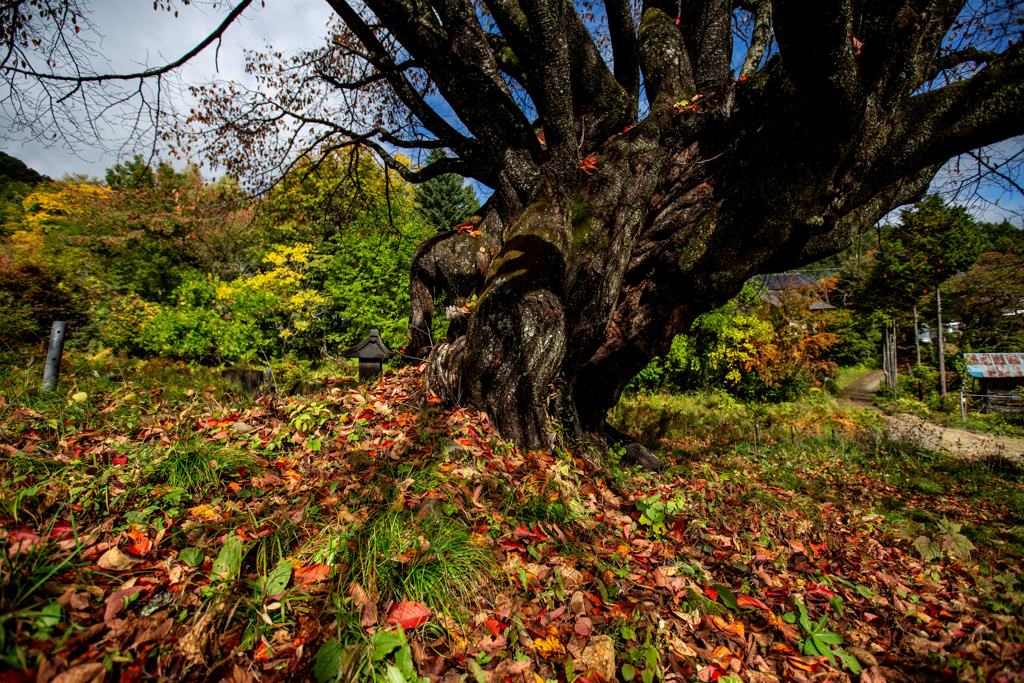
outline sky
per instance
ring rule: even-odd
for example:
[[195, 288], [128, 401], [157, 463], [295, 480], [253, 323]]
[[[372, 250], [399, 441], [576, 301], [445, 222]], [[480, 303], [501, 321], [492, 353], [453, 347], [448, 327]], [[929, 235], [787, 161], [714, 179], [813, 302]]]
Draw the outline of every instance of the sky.
[[[141, 66], [157, 66], [179, 58], [213, 31], [227, 14], [228, 9], [222, 1], [216, 9], [207, 5], [179, 7], [179, 15], [175, 19], [173, 12], [155, 11], [151, 0], [87, 0], [82, 5], [88, 8], [91, 20], [103, 38], [98, 47], [114, 72], [135, 72]], [[252, 82], [244, 72], [244, 49], [261, 48], [269, 42], [276, 50], [287, 52], [314, 47], [322, 40], [332, 13], [325, 0], [267, 0], [263, 7], [258, 0], [227, 30], [215, 60], [215, 43], [181, 70], [181, 81], [187, 84], [197, 84], [214, 80], [234, 80], [244, 84]], [[117, 153], [97, 147], [83, 147], [72, 151], [60, 140], [50, 146], [31, 140], [24, 140], [24, 135], [8, 128], [0, 132], [0, 149], [41, 173], [57, 179], [68, 173], [102, 177], [106, 169], [119, 161]], [[7, 119], [0, 119], [0, 125], [8, 126]]]
[[[135, 71], [142, 67], [159, 65], [178, 58], [213, 31], [228, 11], [223, 1], [215, 9], [208, 4], [180, 7], [177, 19], [172, 13], [154, 10], [151, 0], [84, 0], [92, 22], [102, 37], [98, 47], [111, 71]], [[325, 0], [265, 0], [263, 7], [258, 0], [227, 30], [217, 55], [212, 46], [180, 70], [181, 82], [192, 85], [219, 80], [251, 85], [251, 80], [244, 72], [244, 48], [260, 49], [269, 43], [274, 49], [285, 53], [318, 46], [333, 13]], [[75, 173], [102, 178], [106, 169], [133, 153], [133, 139], [118, 150], [118, 140], [110, 139], [106, 149], [99, 146], [80, 146], [73, 150], [61, 139], [48, 146], [9, 128], [7, 119], [0, 117], [0, 150], [20, 159], [30, 167], [53, 178]], [[978, 219], [997, 222], [1007, 218], [1020, 227], [1024, 210], [1024, 198], [1017, 193], [1002, 194], [987, 190], [983, 194], [989, 202], [963, 201]], [[473, 183], [481, 200], [491, 193], [488, 189]], [[186, 101], [178, 100], [178, 107], [189, 108]], [[450, 111], [441, 100], [438, 109]], [[944, 181], [940, 176], [935, 186]]]

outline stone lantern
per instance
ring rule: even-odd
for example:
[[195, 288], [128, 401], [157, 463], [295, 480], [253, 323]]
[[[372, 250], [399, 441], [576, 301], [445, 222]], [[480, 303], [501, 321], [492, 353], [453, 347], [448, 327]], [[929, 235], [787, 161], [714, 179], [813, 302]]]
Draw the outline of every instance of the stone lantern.
[[364, 382], [381, 373], [383, 361], [388, 359], [395, 353], [383, 343], [378, 330], [372, 329], [368, 337], [355, 347], [346, 351], [343, 356], [349, 358], [359, 358], [359, 381]]

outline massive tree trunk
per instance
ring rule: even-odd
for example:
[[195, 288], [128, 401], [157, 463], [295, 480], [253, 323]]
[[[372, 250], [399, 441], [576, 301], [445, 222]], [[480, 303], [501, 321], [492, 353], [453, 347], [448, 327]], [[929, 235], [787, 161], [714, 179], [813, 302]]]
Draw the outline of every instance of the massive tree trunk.
[[[458, 158], [422, 170], [408, 169], [377, 147], [390, 166], [415, 181], [455, 169], [496, 189], [471, 229], [424, 243], [413, 264], [410, 356], [426, 358], [435, 342], [429, 334], [435, 296], [445, 291], [450, 310], [459, 310], [448, 335], [460, 340], [443, 377], [461, 377], [462, 398], [486, 410], [503, 436], [526, 448], [549, 447], [556, 431], [603, 446], [606, 413], [618, 400], [625, 385], [699, 315], [733, 297], [751, 275], [791, 269], [840, 251], [893, 208], [920, 198], [941, 165], [953, 155], [1024, 132], [1024, 61], [1019, 41], [1000, 53], [939, 51], [965, 3], [957, 0], [885, 3], [760, 0], [741, 4], [755, 22], [739, 79], [730, 69], [733, 52], [731, 22], [736, 2], [645, 0], [636, 26], [629, 1], [605, 0], [614, 70], [575, 5], [568, 0], [485, 0], [486, 16], [467, 0], [368, 0], [364, 3], [403, 50], [391, 50], [375, 29], [344, 0], [329, 0], [377, 70], [421, 125]], [[402, 69], [422, 68], [470, 133], [462, 134], [430, 108]], [[939, 88], [922, 87], [938, 73], [967, 62], [988, 64], [966, 80]], [[646, 97], [646, 115], [639, 121], [640, 82]], [[773, 31], [778, 52], [765, 62]]]
[[[933, 165], [909, 177], [884, 178], [874, 163], [896, 123], [883, 113], [845, 131], [831, 121], [808, 121], [796, 111], [803, 105], [778, 85], [780, 63], [757, 79], [702, 97], [697, 108], [663, 106], [643, 122], [608, 139], [597, 150], [593, 174], [547, 174], [520, 208], [500, 207], [500, 197], [485, 207], [507, 217], [485, 223], [486, 234], [474, 237], [456, 234], [436, 239], [414, 265], [414, 320], [421, 329], [434, 300], [415, 294], [423, 285], [424, 262], [437, 268], [442, 245], [468, 243], [494, 254], [482, 278], [464, 278], [454, 289], [444, 288], [454, 302], [478, 294], [466, 329], [466, 352], [460, 358], [467, 400], [486, 410], [503, 436], [529, 449], [547, 446], [557, 428], [600, 445], [607, 411], [616, 404], [624, 387], [654, 356], [666, 353], [675, 334], [686, 331], [695, 318], [736, 294], [752, 274], [798, 266], [838, 250], [896, 205], [921, 197], [936, 169]], [[425, 356], [427, 340], [420, 336], [411, 353]], [[577, 135], [585, 136], [586, 116], [577, 121]]]

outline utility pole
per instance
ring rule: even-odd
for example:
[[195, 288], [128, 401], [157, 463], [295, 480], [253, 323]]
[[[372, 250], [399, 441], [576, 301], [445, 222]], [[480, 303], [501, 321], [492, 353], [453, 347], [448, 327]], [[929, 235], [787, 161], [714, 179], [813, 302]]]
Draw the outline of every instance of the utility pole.
[[940, 384], [940, 396], [944, 399], [947, 393], [944, 342], [944, 335], [942, 319], [942, 307], [940, 287], [936, 283], [936, 298], [938, 331], [938, 348], [939, 362]]
[[917, 368], [920, 368], [921, 363], [920, 334], [918, 322], [918, 314], [916, 304], [913, 308], [915, 341], [916, 353], [916, 362]]

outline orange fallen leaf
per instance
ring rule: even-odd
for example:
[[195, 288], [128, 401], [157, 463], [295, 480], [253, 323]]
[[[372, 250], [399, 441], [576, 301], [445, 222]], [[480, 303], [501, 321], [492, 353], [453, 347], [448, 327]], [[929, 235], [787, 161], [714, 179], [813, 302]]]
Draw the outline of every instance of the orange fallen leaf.
[[273, 653], [271, 651], [267, 646], [266, 642], [261, 642], [254, 656], [254, 661], [265, 661], [271, 658]]
[[294, 571], [295, 585], [307, 585], [323, 581], [327, 579], [331, 572], [331, 567], [323, 563], [319, 563], [299, 568]]
[[716, 615], [712, 617], [712, 622], [715, 628], [725, 633], [731, 633], [737, 635], [742, 639], [745, 638], [745, 630], [743, 622], [728, 623], [723, 617]]
[[144, 534], [134, 527], [126, 534], [130, 540], [127, 548], [129, 552], [139, 557], [145, 557], [152, 547], [152, 541]]

